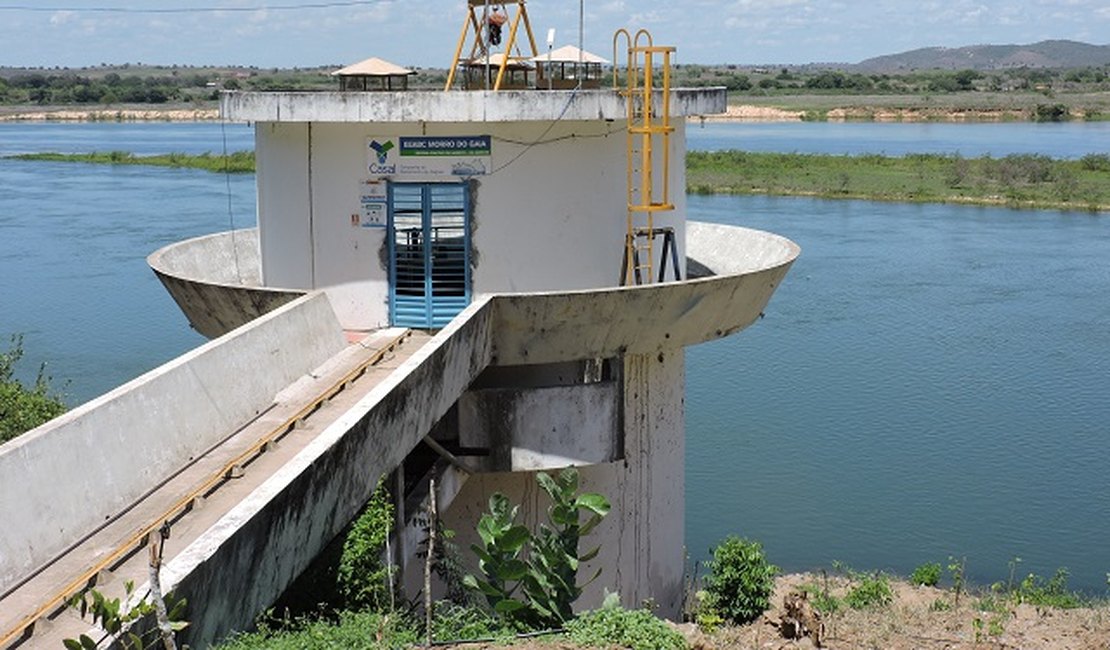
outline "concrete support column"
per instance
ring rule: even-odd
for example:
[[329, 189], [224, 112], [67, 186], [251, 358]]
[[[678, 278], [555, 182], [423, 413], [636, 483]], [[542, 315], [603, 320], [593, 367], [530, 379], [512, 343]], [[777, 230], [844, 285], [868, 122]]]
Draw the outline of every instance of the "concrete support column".
[[[680, 613], [684, 568], [684, 354], [681, 348], [663, 353], [629, 356], [623, 360], [623, 460], [581, 467], [582, 490], [602, 493], [613, 503], [612, 513], [580, 544], [583, 551], [600, 545], [599, 557], [580, 568], [579, 579], [584, 580], [602, 566], [602, 575], [588, 588], [576, 605], [579, 610], [599, 607], [605, 590], [618, 592], [625, 607], [639, 607], [647, 600], [654, 604], [659, 615], [675, 619]], [[465, 565], [476, 571], [476, 561], [468, 547], [479, 540], [474, 530], [491, 494], [500, 491], [522, 507], [519, 521], [535, 530], [539, 522], [546, 521], [549, 499], [537, 485], [534, 472], [503, 472], [473, 475], [445, 515], [445, 524], [457, 533], [456, 543], [462, 552]], [[552, 403], [552, 418], [573, 418], [573, 413], [558, 414], [559, 406]]]
[[680, 348], [653, 355], [626, 356], [624, 366], [624, 403], [625, 463], [618, 490], [611, 497], [615, 509], [610, 518], [620, 517], [618, 524], [619, 556], [616, 564], [619, 568], [622, 601], [626, 607], [638, 607], [646, 600], [653, 602], [659, 615], [674, 619], [680, 614], [684, 569], [684, 351]]

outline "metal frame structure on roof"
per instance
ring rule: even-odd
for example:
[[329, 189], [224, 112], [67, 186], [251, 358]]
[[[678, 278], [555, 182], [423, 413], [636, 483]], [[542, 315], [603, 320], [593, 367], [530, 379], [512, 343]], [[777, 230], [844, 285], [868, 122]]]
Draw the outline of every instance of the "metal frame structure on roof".
[[[516, 4], [516, 9], [509, 23], [509, 33], [503, 49], [503, 54], [492, 90], [500, 90], [504, 82], [506, 71], [512, 62], [525, 62], [539, 54], [534, 35], [528, 16], [524, 0], [508, 3], [501, 0], [467, 0], [467, 16], [464, 21], [452, 64], [448, 74], [445, 90], [450, 90], [454, 83], [459, 65], [470, 65], [468, 62], [480, 56], [487, 57], [491, 54], [487, 32], [489, 25], [489, 8], [495, 5], [504, 10], [507, 4]], [[524, 26], [531, 51], [529, 55], [511, 54], [517, 46], [517, 33], [522, 22]], [[474, 30], [474, 37], [469, 55], [464, 61], [462, 54], [471, 26]], [[481, 19], [476, 8], [483, 8]]]

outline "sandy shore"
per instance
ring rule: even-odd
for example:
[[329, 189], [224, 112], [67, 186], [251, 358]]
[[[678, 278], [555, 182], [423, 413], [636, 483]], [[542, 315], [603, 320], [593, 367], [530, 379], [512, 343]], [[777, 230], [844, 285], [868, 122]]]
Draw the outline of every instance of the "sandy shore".
[[57, 109], [47, 109], [34, 111], [22, 110], [0, 113], [0, 122], [34, 122], [53, 121], [78, 122], [164, 121], [169, 122], [211, 121], [219, 118], [218, 109], [212, 108], [182, 109], [122, 109], [103, 108], [91, 110]]

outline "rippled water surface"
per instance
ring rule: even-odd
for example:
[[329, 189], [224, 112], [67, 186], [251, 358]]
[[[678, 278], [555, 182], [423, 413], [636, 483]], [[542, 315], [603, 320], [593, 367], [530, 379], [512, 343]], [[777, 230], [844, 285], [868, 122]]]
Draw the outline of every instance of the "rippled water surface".
[[[1110, 570], [1110, 224], [1105, 215], [763, 197], [689, 197], [689, 217], [756, 227], [794, 238], [803, 253], [766, 310], [766, 318], [736, 337], [691, 348], [687, 355], [687, 538], [692, 558], [731, 532], [763, 540], [773, 561], [789, 570], [828, 566], [834, 559], [862, 568], [907, 571], [922, 562], [967, 555], [970, 575], [985, 581], [1005, 577], [1007, 560], [1023, 557], [1023, 569], [1050, 574], [1058, 565], [1073, 571], [1072, 585], [1097, 590]], [[0, 160], [0, 336], [25, 332], [27, 356], [24, 374], [46, 360], [74, 404], [89, 399], [201, 343], [143, 260], [156, 247], [196, 235], [254, 223], [254, 182], [252, 175], [226, 177], [208, 172]], [[1081, 156], [1092, 141], [1086, 128], [1042, 131], [1038, 125], [1008, 125], [1004, 132], [909, 125], [806, 125], [803, 130], [775, 135], [784, 125], [723, 125], [690, 130], [691, 148], [712, 148], [706, 136], [734, 148], [837, 152], [846, 144], [894, 154], [895, 149], [948, 151], [945, 142], [981, 141], [983, 131], [1008, 147], [1031, 146], [1058, 158]], [[249, 127], [219, 124], [0, 125], [0, 152], [131, 150], [139, 153], [247, 150], [254, 144]], [[1063, 140], [1084, 143], [1060, 154], [1053, 143]]]
[[858, 567], [910, 570], [919, 563], [966, 555], [971, 575], [998, 580], [1012, 556], [1023, 557], [1023, 569], [1049, 573], [1064, 565], [1073, 571], [1073, 585], [1102, 590], [1110, 563], [1110, 297], [1110, 226], [1105, 215], [777, 198], [688, 197], [689, 217], [772, 230], [798, 242], [803, 252], [758, 323], [736, 337], [689, 349], [687, 359], [688, 543], [695, 558], [731, 531], [763, 540], [773, 560], [790, 569], [813, 568], [839, 560]]

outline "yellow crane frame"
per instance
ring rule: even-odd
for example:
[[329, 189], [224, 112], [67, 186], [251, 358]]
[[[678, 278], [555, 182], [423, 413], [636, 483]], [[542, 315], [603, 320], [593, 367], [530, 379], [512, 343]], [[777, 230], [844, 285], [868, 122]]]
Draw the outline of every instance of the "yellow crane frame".
[[[525, 5], [525, 0], [515, 0], [515, 3], [508, 3], [503, 0], [468, 0], [467, 16], [464, 20], [460, 36], [444, 90], [447, 91], [451, 89], [461, 61], [462, 52], [470, 29], [474, 28], [474, 38], [468, 59], [472, 59], [480, 54], [489, 54], [489, 46], [484, 35], [484, 27], [475, 9], [497, 4], [503, 8], [507, 4], [516, 4], [516, 9], [510, 23], [509, 33], [504, 48], [504, 55], [500, 61], [498, 74], [493, 89], [500, 91], [509, 61], [525, 60], [538, 56], [538, 50]], [[524, 25], [532, 52], [530, 56], [514, 56], [510, 54], [516, 45], [518, 29], [522, 21]]]

